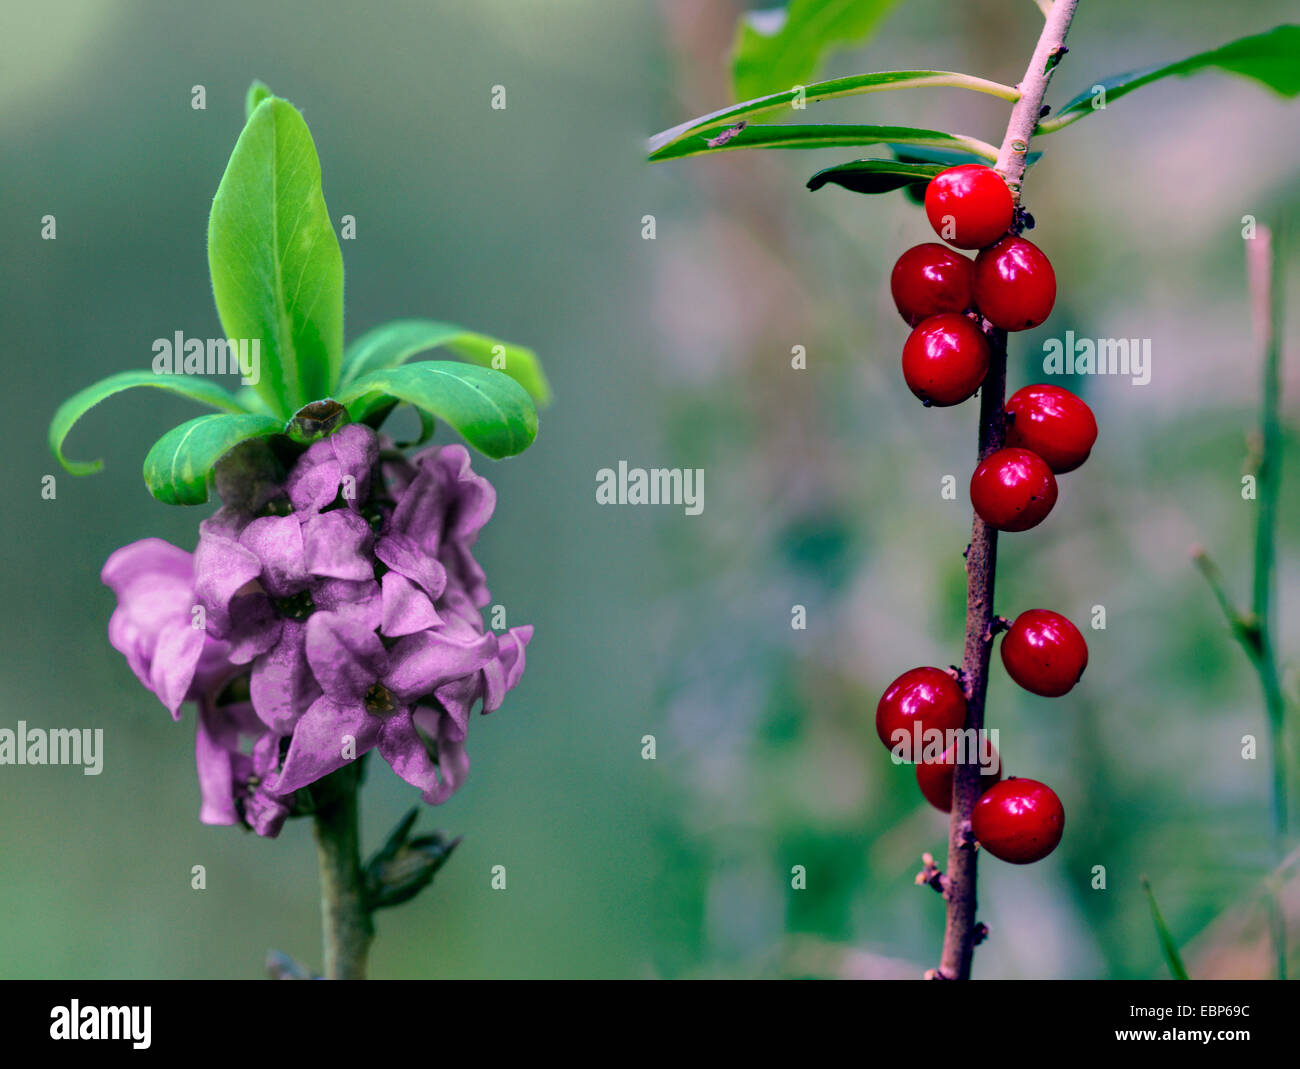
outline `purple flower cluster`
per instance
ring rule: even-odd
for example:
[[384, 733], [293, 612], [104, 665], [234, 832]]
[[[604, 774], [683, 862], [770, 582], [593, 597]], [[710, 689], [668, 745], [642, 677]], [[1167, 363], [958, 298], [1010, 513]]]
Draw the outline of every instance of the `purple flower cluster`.
[[196, 756], [202, 798], [201, 821], [213, 824], [243, 823], [265, 836], [275, 836], [295, 806], [294, 793], [375, 748], [399, 776], [417, 787], [429, 804], [444, 802], [464, 781], [469, 766], [465, 745], [471, 709], [493, 712], [522, 677], [532, 627], [516, 627], [501, 635], [485, 630], [480, 611], [490, 600], [484, 574], [470, 551], [495, 506], [495, 489], [472, 469], [463, 446], [433, 447], [409, 459], [387, 451], [381, 463], [379, 438], [365, 425], [351, 424], [309, 446], [282, 480], [238, 509], [227, 504], [202, 523], [194, 555], [158, 539], [142, 539], [113, 553], [101, 576], [118, 597], [108, 634], [141, 681], [178, 717], [187, 699], [198, 704]]

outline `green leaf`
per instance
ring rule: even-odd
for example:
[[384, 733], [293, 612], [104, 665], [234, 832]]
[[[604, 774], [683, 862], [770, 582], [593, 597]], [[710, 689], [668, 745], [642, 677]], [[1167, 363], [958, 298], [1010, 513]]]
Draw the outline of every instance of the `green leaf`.
[[886, 193], [913, 184], [924, 185], [945, 167], [940, 164], [907, 163], [896, 160], [865, 159], [825, 168], [815, 173], [806, 184], [808, 189], [817, 190], [829, 183], [839, 185], [853, 192], [868, 194]]
[[345, 355], [340, 385], [345, 386], [369, 371], [401, 365], [414, 356], [433, 348], [444, 347], [471, 362], [492, 368], [494, 359], [505, 365], [499, 368], [525, 388], [539, 405], [546, 405], [551, 398], [550, 388], [538, 359], [532, 350], [467, 330], [453, 324], [421, 319], [393, 320], [373, 329], [351, 343]]
[[233, 447], [251, 438], [263, 437], [283, 431], [283, 421], [267, 415], [247, 413], [238, 415], [216, 414], [202, 416], [175, 427], [156, 442], [147, 455], [143, 467], [144, 480], [154, 497], [167, 504], [196, 505], [204, 503], [208, 497], [208, 476], [216, 462]]
[[875, 92], [928, 87], [956, 87], [984, 93], [1012, 102], [1018, 99], [1018, 89], [958, 72], [923, 70], [868, 73], [830, 80], [807, 86], [803, 93], [790, 89], [745, 101], [688, 121], [655, 135], [647, 142], [650, 160], [674, 158], [687, 153], [667, 153], [663, 151], [685, 140], [700, 142], [717, 137], [742, 122], [748, 123], [759, 117], [782, 111], [793, 113], [795, 102], [812, 103]]
[[212, 205], [208, 236], [209, 264], [218, 312], [228, 339], [261, 339], [261, 376], [256, 388], [274, 414], [286, 418], [305, 403], [328, 396], [337, 379], [343, 352], [343, 266], [339, 244], [330, 221], [321, 188], [320, 165], [309, 130], [300, 113], [285, 100], [268, 96], [257, 104], [236, 145]]
[[1188, 980], [1189, 978], [1176, 943], [1163, 918], [1148, 880], [1144, 876], [1142, 886], [1148, 900], [1158, 938], [1172, 976], [1177, 980]]
[[[900, 162], [915, 163], [940, 164], [945, 168], [964, 164], [988, 162], [983, 158], [967, 151], [917, 146], [889, 145], [888, 147]], [[1033, 151], [1026, 155], [1026, 165], [1031, 166], [1041, 158], [1043, 152]]]
[[347, 406], [353, 420], [362, 421], [369, 412], [395, 399], [414, 405], [449, 424], [462, 435], [471, 446], [495, 460], [521, 453], [533, 441], [537, 432], [537, 413], [529, 394], [509, 376], [493, 369], [449, 361], [428, 361], [372, 371], [355, 380], [336, 397]]
[[134, 387], [150, 387], [167, 391], [227, 412], [242, 413], [245, 409], [236, 398], [223, 388], [205, 379], [182, 376], [163, 375], [137, 370], [117, 373], [81, 390], [60, 405], [51, 422], [48, 439], [51, 450], [65, 470], [75, 475], [91, 474], [102, 469], [102, 460], [87, 462], [69, 461], [62, 452], [63, 442], [74, 424], [91, 408], [112, 395]]
[[746, 125], [723, 143], [710, 144], [702, 137], [689, 140], [679, 140], [659, 150], [650, 157], [652, 162], [731, 150], [759, 148], [809, 149], [890, 143], [925, 145], [958, 149], [975, 154], [987, 161], [996, 161], [997, 151], [994, 146], [970, 137], [938, 131], [906, 127], [845, 125]]
[[251, 118], [258, 105], [265, 99], [274, 95], [264, 83], [256, 79], [251, 83], [246, 95], [245, 105], [246, 113], [246, 121]]
[[898, 0], [789, 0], [788, 7], [748, 12], [741, 17], [731, 59], [732, 85], [736, 100], [744, 100], [768, 92], [807, 83], [818, 71], [826, 55], [834, 46], [859, 42], [869, 37]]
[[1215, 68], [1252, 78], [1286, 97], [1300, 95], [1300, 26], [1285, 23], [1269, 31], [1238, 39], [1215, 49], [1200, 53], [1177, 62], [1115, 75], [1098, 81], [1066, 104], [1057, 115], [1039, 123], [1037, 133], [1047, 133], [1057, 130], [1100, 109], [1092, 106], [1097, 85], [1105, 88], [1105, 105], [1141, 87], [1168, 76], [1188, 76], [1206, 69]]

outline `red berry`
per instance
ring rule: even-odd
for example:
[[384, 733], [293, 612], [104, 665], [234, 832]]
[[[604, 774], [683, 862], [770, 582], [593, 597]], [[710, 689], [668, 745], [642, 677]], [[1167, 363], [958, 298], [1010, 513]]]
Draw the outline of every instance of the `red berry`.
[[[919, 789], [930, 804], [944, 812], [951, 812], [954, 775], [956, 764], [956, 744], [945, 751], [941, 757], [933, 761], [922, 761], [915, 766]], [[982, 770], [981, 781], [981, 793], [1000, 780], [1002, 776], [1000, 757], [987, 737], [982, 737], [979, 748], [979, 760]]]
[[1023, 447], [1039, 455], [1057, 475], [1077, 469], [1088, 457], [1097, 437], [1097, 424], [1090, 407], [1076, 395], [1060, 387], [1047, 384], [1037, 384], [1024, 387], [1011, 396], [1006, 405], [1008, 420], [1006, 439], [1007, 445]]
[[[964, 727], [966, 715], [966, 702], [960, 687], [949, 673], [935, 667], [918, 667], [904, 673], [891, 683], [878, 703], [876, 721], [878, 735], [887, 748], [898, 751], [905, 760], [912, 760], [921, 754], [912, 755], [915, 741], [925, 744], [925, 732], [958, 730]], [[896, 737], [895, 732], [903, 732], [905, 737]]]
[[1021, 613], [1004, 636], [1001, 645], [1002, 659], [1008, 673], [1017, 684], [1035, 694], [1048, 697], [1063, 696], [1078, 682], [1088, 662], [1088, 649], [1083, 636], [1073, 623], [1061, 614], [1049, 610], [1035, 609]]
[[1009, 331], [1019, 331], [1034, 327], [1047, 320], [1054, 304], [1056, 293], [1056, 281], [1054, 271], [1046, 255], [1035, 245], [1022, 237], [1009, 236], [979, 253], [975, 262], [973, 290], [975, 302], [980, 312], [997, 327]]
[[1057, 499], [1057, 484], [1050, 468], [1038, 455], [1025, 449], [1012, 447], [995, 452], [979, 464], [971, 478], [970, 495], [974, 509], [987, 524], [999, 530], [1013, 532], [1028, 530], [1041, 522], [1049, 514]]
[[927, 318], [912, 331], [904, 345], [902, 353], [902, 370], [909, 389], [926, 404], [944, 407], [961, 403], [977, 391], [986, 374], [990, 358], [987, 338], [973, 320], [958, 314], [943, 314]]
[[1012, 222], [1014, 211], [1014, 203], [1010, 190], [997, 172], [986, 166], [975, 164], [963, 164], [946, 169], [934, 177], [926, 187], [925, 208], [928, 219], [938, 235], [956, 247], [972, 249], [989, 245], [1006, 233]]
[[893, 269], [890, 282], [891, 292], [897, 308], [905, 321], [914, 326], [927, 317], [944, 313], [962, 313], [972, 304], [973, 264], [971, 260], [937, 243], [925, 243], [909, 249], [900, 256]]
[[1062, 838], [1065, 817], [1060, 799], [1049, 787], [1038, 781], [1013, 777], [990, 787], [977, 801], [972, 812], [972, 832], [982, 848], [997, 858], [1015, 864], [1028, 864], [1042, 859], [1054, 850]]

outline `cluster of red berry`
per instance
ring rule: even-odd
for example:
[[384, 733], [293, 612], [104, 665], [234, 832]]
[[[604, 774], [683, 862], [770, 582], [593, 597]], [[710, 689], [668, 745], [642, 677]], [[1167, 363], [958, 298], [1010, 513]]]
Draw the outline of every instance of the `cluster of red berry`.
[[[925, 211], [937, 234], [959, 249], [980, 249], [974, 261], [938, 243], [920, 244], [901, 255], [892, 272], [891, 291], [900, 315], [914, 328], [903, 347], [902, 368], [908, 388], [928, 406], [953, 406], [971, 397], [985, 381], [991, 350], [980, 317], [1002, 332], [1038, 327], [1049, 316], [1057, 293], [1054, 271], [1044, 252], [1012, 230], [1017, 211], [1010, 191], [998, 172], [980, 165], [960, 165], [941, 172], [928, 184]], [[1089, 406], [1070, 391], [1044, 383], [1020, 389], [1006, 402], [1006, 444], [979, 463], [969, 484], [973, 508], [985, 523], [1000, 531], [1025, 531], [1042, 522], [1058, 499], [1056, 476], [1076, 469], [1088, 458], [1098, 432]], [[954, 743], [937, 756], [929, 752], [911, 753], [922, 795], [940, 810], [951, 811], [955, 761], [977, 761], [987, 779], [972, 814], [972, 832], [984, 849], [1002, 860], [1024, 864], [1042, 859], [1060, 843], [1064, 824], [1064, 810], [1055, 792], [1036, 780], [1002, 777], [999, 756], [989, 740], [981, 738], [977, 755]], [[1014, 682], [1035, 694], [1054, 697], [1066, 694], [1081, 677], [1089, 656], [1083, 635], [1067, 618], [1050, 610], [1027, 610], [1008, 626], [1000, 648], [1004, 665]], [[876, 722], [879, 737], [893, 752], [939, 733], [946, 739], [966, 726], [966, 699], [955, 672], [923, 666], [908, 671], [893, 682], [878, 703]]]

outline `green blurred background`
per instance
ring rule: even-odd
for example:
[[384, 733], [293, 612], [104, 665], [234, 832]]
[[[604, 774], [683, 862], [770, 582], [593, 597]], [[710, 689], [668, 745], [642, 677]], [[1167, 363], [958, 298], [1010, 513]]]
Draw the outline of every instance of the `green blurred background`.
[[[316, 137], [331, 216], [355, 215], [358, 238], [344, 243], [348, 337], [395, 316], [427, 314], [535, 347], [557, 392], [531, 451], [486, 469], [501, 495], [479, 553], [510, 622], [537, 625], [525, 681], [500, 712], [473, 723], [469, 784], [424, 822], [466, 838], [429, 893], [380, 917], [371, 970], [379, 977], [915, 976], [938, 959], [942, 903], [911, 883], [923, 849], [942, 854], [947, 826], [874, 738], [874, 702], [904, 668], [960, 658], [969, 503], [940, 500], [942, 475], [964, 484], [974, 457], [975, 407], [922, 411], [903, 387], [896, 360], [906, 332], [887, 296], [895, 256], [932, 233], [910, 201], [802, 189], [812, 171], [860, 152], [747, 154], [646, 166], [645, 136], [728, 102], [724, 61], [740, 4], [576, 1], [192, 4], [2, 0], [0, 251], [10, 461], [3, 466], [5, 591], [0, 726], [104, 727], [105, 769], [0, 767], [0, 977], [256, 977], [271, 946], [319, 966], [315, 849], [301, 820], [274, 841], [198, 823], [191, 708], [176, 726], [105, 639], [113, 600], [97, 573], [114, 547], [153, 534], [192, 549], [202, 514], [153, 502], [138, 475], [148, 445], [193, 410], [150, 390], [111, 399], [76, 429], [68, 455], [107, 460], [95, 478], [58, 477], [56, 500], [41, 500], [47, 421], [60, 400], [108, 372], [148, 365], [154, 337], [218, 333], [204, 255], [207, 210], [242, 120], [243, 90], [257, 76], [301, 107]], [[995, 661], [988, 713], [1010, 771], [1052, 783], [1069, 814], [1063, 847], [1037, 866], [981, 865], [981, 916], [994, 932], [976, 956], [976, 975], [991, 977], [1156, 977], [1166, 975], [1138, 878], [1149, 875], [1195, 975], [1266, 975], [1270, 964], [1254, 893], [1270, 864], [1266, 759], [1241, 760], [1242, 735], [1265, 736], [1258, 686], [1186, 551], [1203, 542], [1244, 597], [1255, 507], [1238, 490], [1259, 400], [1240, 232], [1244, 214], [1274, 222], [1297, 201], [1296, 107], [1241, 79], [1211, 74], [1154, 85], [1050, 139], [1025, 191], [1062, 289], [1049, 324], [1013, 340], [1011, 386], [1041, 380], [1041, 339], [1055, 334], [1153, 339], [1151, 385], [1101, 377], [1067, 383], [1095, 406], [1102, 439], [1041, 529], [1003, 539], [998, 611], [1052, 606], [1086, 627], [1094, 605], [1106, 606], [1107, 629], [1089, 631], [1091, 670], [1066, 699], [1042, 700], [1015, 689]], [[1097, 77], [1198, 51], [1293, 17], [1292, 3], [1084, 0], [1050, 99], [1058, 105]], [[868, 46], [835, 54], [829, 73], [927, 66], [1018, 82], [1040, 21], [1029, 0], [904, 1]], [[1000, 141], [1007, 106], [993, 99], [939, 89], [822, 104], [825, 118], [949, 128]], [[618, 464], [705, 468], [705, 512], [596, 505], [595, 472]], [[1279, 562], [1281, 656], [1300, 633], [1300, 458], [1287, 428]], [[364, 839], [373, 848], [416, 793], [375, 764], [363, 800]], [[1296, 360], [1286, 370], [1284, 416], [1300, 393]], [[1300, 882], [1283, 891], [1300, 942]], [[57, 241], [39, 239], [44, 214], [57, 216]], [[807, 606], [808, 630], [790, 629], [794, 604]], [[808, 370], [790, 369], [793, 345], [806, 346]], [[207, 890], [190, 890], [193, 865], [206, 866]], [[507, 866], [507, 890], [489, 889], [496, 864]], [[807, 889], [791, 889], [791, 866], [806, 866]]]

